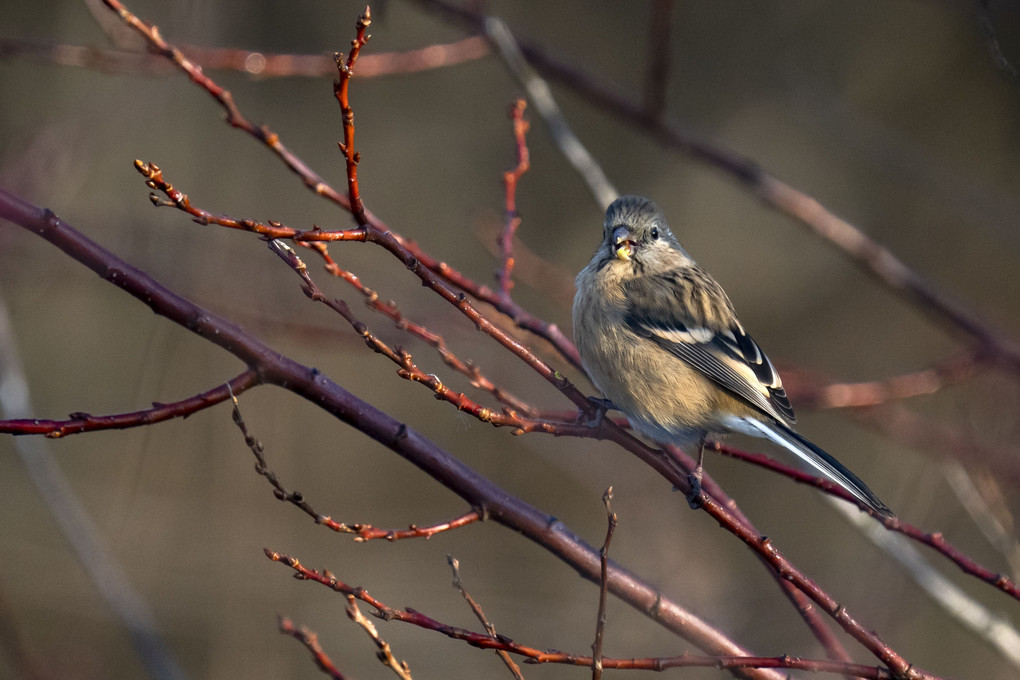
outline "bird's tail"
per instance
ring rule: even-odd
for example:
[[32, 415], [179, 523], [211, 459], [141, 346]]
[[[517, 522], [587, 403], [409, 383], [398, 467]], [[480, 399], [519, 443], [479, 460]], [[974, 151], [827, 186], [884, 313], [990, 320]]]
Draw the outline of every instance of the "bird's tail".
[[859, 501], [883, 517], [895, 517], [892, 512], [868, 487], [864, 482], [831, 455], [793, 430], [778, 422], [766, 422], [752, 418], [733, 418], [726, 423], [732, 430], [748, 435], [767, 439], [792, 452], [826, 477], [843, 488]]

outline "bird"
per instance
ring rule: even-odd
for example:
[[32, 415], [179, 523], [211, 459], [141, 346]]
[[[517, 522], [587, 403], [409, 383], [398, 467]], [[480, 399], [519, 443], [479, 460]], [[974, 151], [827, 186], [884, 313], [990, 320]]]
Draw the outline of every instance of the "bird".
[[578, 274], [572, 312], [575, 342], [584, 370], [608, 402], [602, 405], [624, 412], [634, 430], [659, 443], [698, 447], [698, 465], [690, 475], [692, 506], [699, 500], [705, 439], [710, 434], [738, 433], [768, 440], [792, 453], [879, 516], [894, 517], [892, 512], [858, 476], [827, 452], [794, 430], [795, 414], [775, 366], [746, 331], [721, 285], [688, 255], [670, 229], [662, 211], [652, 200], [638, 196], [622, 196], [609, 204], [603, 225], [603, 239], [588, 265]]

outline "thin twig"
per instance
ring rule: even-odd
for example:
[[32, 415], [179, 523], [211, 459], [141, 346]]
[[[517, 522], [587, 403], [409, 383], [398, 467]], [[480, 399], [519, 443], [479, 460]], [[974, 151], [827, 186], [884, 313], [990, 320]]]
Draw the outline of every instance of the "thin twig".
[[319, 645], [317, 634], [304, 626], [296, 628], [289, 618], [279, 617], [279, 628], [281, 633], [291, 636], [300, 642], [309, 650], [318, 668], [329, 675], [335, 680], [346, 680], [346, 678], [335, 666]]
[[618, 517], [612, 510], [611, 503], [613, 496], [613, 490], [610, 485], [603, 494], [603, 502], [605, 506], [607, 515], [607, 530], [603, 545], [599, 552], [600, 558], [600, 575], [598, 613], [595, 637], [592, 647], [592, 680], [601, 680], [603, 667], [603, 644], [605, 628], [607, 620], [606, 610], [608, 587], [608, 557], [610, 544], [617, 525]]
[[398, 530], [381, 529], [367, 524], [341, 524], [339, 530], [345, 533], [356, 534], [354, 542], [365, 542], [377, 539], [384, 539], [388, 541], [393, 541], [412, 538], [423, 538], [427, 540], [437, 534], [459, 528], [482, 520], [480, 512], [473, 510], [449, 521], [422, 527], [412, 524], [408, 529]]
[[354, 114], [349, 102], [349, 87], [356, 62], [362, 48], [371, 36], [366, 33], [371, 23], [371, 10], [367, 6], [358, 20], [356, 29], [357, 33], [351, 44], [351, 49], [345, 58], [343, 54], [337, 53], [335, 57], [338, 72], [338, 76], [334, 83], [334, 94], [341, 108], [344, 140], [338, 144], [346, 162], [350, 211], [360, 227], [366, 227], [365, 208], [362, 202], [357, 177], [357, 166], [360, 161], [360, 153], [354, 149]]
[[[527, 246], [525, 242], [518, 239], [514, 244], [514, 272], [517, 280], [538, 290], [553, 303], [569, 308], [572, 303], [574, 295], [574, 275], [568, 272], [560, 265], [541, 256]], [[482, 245], [496, 258], [502, 258], [499, 242], [504, 229], [488, 219], [479, 225], [476, 235]]]
[[530, 166], [529, 152], [526, 142], [526, 134], [530, 125], [524, 118], [526, 101], [518, 99], [511, 108], [511, 116], [517, 151], [517, 164], [513, 169], [505, 172], [503, 178], [505, 190], [505, 224], [498, 240], [501, 258], [501, 266], [497, 273], [497, 279], [502, 295], [509, 301], [513, 284], [512, 275], [515, 263], [514, 252], [514, 239], [521, 222], [516, 203], [516, 188], [520, 179]]
[[342, 267], [330, 256], [323, 242], [301, 243], [319, 252], [325, 262], [326, 271], [348, 283], [363, 296], [365, 305], [390, 319], [397, 328], [418, 338], [434, 348], [444, 363], [451, 368], [469, 379], [472, 386], [489, 393], [501, 403], [513, 410], [532, 418], [537, 414], [536, 407], [499, 386], [487, 377], [476, 364], [469, 360], [462, 360], [449, 348], [443, 336], [418, 323], [411, 321], [403, 315], [396, 303], [391, 300], [383, 300], [376, 291], [366, 285], [361, 277]]
[[371, 638], [378, 648], [377, 657], [385, 666], [389, 668], [402, 680], [413, 680], [407, 661], [400, 661], [396, 659], [389, 644], [379, 634], [373, 622], [363, 615], [357, 605], [354, 595], [348, 593], [346, 612], [350, 619], [360, 626]]
[[[481, 607], [464, 587], [459, 568], [459, 561], [451, 555], [446, 555], [453, 574], [453, 586], [457, 589], [468, 604], [475, 616], [483, 626], [489, 636], [496, 637], [495, 627], [489, 622]], [[507, 651], [497, 649], [496, 652], [516, 680], [523, 680], [523, 675], [519, 667], [511, 658]]]
[[239, 404], [236, 396], [230, 394], [233, 403], [232, 416], [233, 421], [243, 435], [245, 443], [249, 448], [256, 460], [255, 471], [269, 482], [273, 489], [274, 497], [283, 502], [290, 503], [301, 510], [314, 519], [317, 524], [321, 524], [338, 532], [351, 533], [344, 531], [344, 526], [335, 522], [328, 517], [320, 514], [306, 501], [300, 492], [292, 492], [287, 490], [277, 476], [269, 467], [264, 455], [264, 448], [261, 442], [250, 433], [246, 423], [239, 409]]
[[292, 492], [287, 490], [274, 472], [270, 469], [266, 460], [262, 443], [250, 433], [240, 411], [237, 397], [230, 394], [233, 404], [232, 419], [241, 432], [247, 445], [256, 459], [256, 472], [268, 481], [273, 488], [274, 497], [281, 501], [290, 503], [307, 514], [317, 523], [339, 533], [356, 535], [354, 542], [364, 542], [375, 539], [386, 539], [392, 541], [410, 538], [423, 538], [427, 540], [433, 535], [458, 528], [479, 521], [481, 517], [478, 511], [473, 510], [453, 520], [426, 527], [420, 527], [413, 525], [406, 530], [383, 530], [361, 523], [351, 524], [337, 522], [330, 517], [318, 513], [303, 496], [300, 492]]
[[[136, 159], [133, 166], [145, 179], [146, 186], [155, 191], [150, 194], [150, 201], [157, 207], [174, 207], [192, 216], [193, 221], [201, 225], [213, 224], [219, 226], [253, 233], [271, 239], [283, 238], [299, 242], [366, 241], [366, 230], [362, 228], [331, 230], [324, 230], [316, 226], [308, 230], [299, 230], [271, 220], [265, 223], [249, 219], [238, 219], [223, 215], [216, 215], [193, 205], [188, 195], [176, 189], [164, 176], [160, 167], [154, 163], [147, 163]], [[165, 195], [165, 199], [155, 192]]]

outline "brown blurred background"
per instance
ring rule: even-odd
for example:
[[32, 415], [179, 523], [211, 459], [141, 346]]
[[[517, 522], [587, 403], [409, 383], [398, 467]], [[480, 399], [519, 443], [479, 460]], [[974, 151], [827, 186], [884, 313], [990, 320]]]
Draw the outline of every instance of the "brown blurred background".
[[[311, 194], [261, 146], [226, 126], [212, 100], [178, 74], [114, 74], [6, 57], [0, 63], [0, 186], [47, 208], [171, 288], [228, 318], [423, 432], [493, 480], [598, 544], [604, 532], [603, 489], [613, 484], [620, 523], [612, 553], [635, 571], [760, 655], [823, 655], [760, 564], [651, 472], [610, 444], [533, 435], [517, 438], [473, 420], [395, 376], [392, 364], [368, 352], [341, 320], [306, 300], [292, 274], [250, 235], [195, 225], [177, 210], [153, 210], [133, 159], [155, 162], [201, 208], [304, 228], [351, 226], [351, 218]], [[974, 4], [959, 2], [725, 2], [676, 3], [672, 18], [667, 114], [689, 131], [757, 162], [883, 243], [920, 274], [1010, 337], [1020, 337], [1020, 87], [992, 65]], [[398, 607], [411, 606], [450, 624], [478, 627], [450, 583], [446, 554], [459, 558], [466, 584], [501, 632], [526, 644], [586, 653], [593, 635], [598, 590], [531, 543], [489, 522], [424, 541], [352, 543], [275, 500], [222, 404], [186, 420], [46, 442], [191, 678], [322, 677], [300, 644], [275, 632], [277, 614], [317, 630], [326, 651], [352, 677], [383, 677], [370, 642], [345, 618], [342, 599], [264, 559], [263, 547], [291, 553]], [[842, 381], [872, 380], [924, 368], [964, 346], [794, 221], [765, 207], [737, 183], [553, 85], [567, 119], [619, 189], [657, 199], [687, 249], [725, 285], [744, 321], [782, 370], [818, 373]], [[362, 194], [368, 206], [399, 232], [479, 281], [490, 283], [496, 264], [489, 242], [502, 219], [502, 173], [515, 159], [507, 108], [522, 91], [497, 55], [452, 68], [353, 82]], [[38, 239], [6, 222], [0, 225], [0, 282], [38, 417], [129, 411], [190, 396], [240, 373], [239, 361], [159, 317]], [[913, 663], [946, 677], [1014, 678], [1018, 671], [930, 602], [906, 574], [827, 507], [815, 490], [709, 453], [706, 467], [786, 554]], [[0, 438], [0, 606], [46, 677], [145, 678], [127, 636], [89, 581], [18, 461], [12, 437]], [[457, 498], [395, 455], [283, 390], [263, 386], [242, 396], [241, 409], [284, 483], [334, 519], [395, 528], [444, 521], [467, 510]], [[799, 410], [801, 431], [847, 462], [904, 520], [945, 535], [986, 566], [1009, 573], [1008, 562], [984, 540], [946, 481], [945, 451], [911, 450], [836, 412]], [[535, 314], [570, 329], [571, 276], [587, 262], [600, 237], [601, 212], [529, 108], [532, 168], [519, 185], [520, 241], [560, 270], [560, 279], [519, 280], [514, 297]], [[347, 50], [361, 4], [352, 2], [134, 2], [127, 5], [177, 43], [308, 54]], [[515, 31], [641, 97], [651, 2], [487, 3]], [[453, 349], [528, 400], [556, 409], [568, 406], [553, 389], [507, 356], [379, 249], [350, 243], [331, 253], [411, 317], [442, 331]], [[251, 121], [270, 125], [289, 147], [337, 187], [344, 187], [332, 77], [264, 79], [213, 71]], [[1020, 395], [1015, 375], [983, 370], [977, 377], [903, 406], [1006, 456], [998, 479], [1007, 516], [1020, 510], [1016, 465]], [[393, 622], [380, 631], [418, 678], [478, 678], [504, 674], [496, 656]], [[109, 43], [83, 2], [6, 2], [0, 36], [104, 47]], [[367, 55], [457, 40], [468, 34], [411, 1], [376, 4]], [[693, 650], [618, 602], [610, 602], [607, 656], [673, 655]], [[363, 307], [355, 293], [312, 267], [320, 286], [346, 299], [380, 337], [412, 350], [419, 365], [466, 390], [433, 353]], [[1018, 620], [1019, 606], [924, 550], [940, 570], [993, 611]], [[1004, 54], [1020, 64], [1020, 14], [1013, 3], [990, 4]], [[529, 679], [588, 672], [526, 666]], [[586, 390], [592, 387], [540, 344], [533, 345]], [[18, 677], [15, 663], [0, 653], [0, 677]], [[875, 663], [847, 639], [856, 661]], [[702, 669], [683, 677], [721, 677]]]

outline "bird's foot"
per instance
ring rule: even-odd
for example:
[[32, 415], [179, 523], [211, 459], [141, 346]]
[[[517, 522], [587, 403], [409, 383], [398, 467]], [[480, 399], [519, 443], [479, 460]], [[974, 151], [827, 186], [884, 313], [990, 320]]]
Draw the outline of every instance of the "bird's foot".
[[702, 486], [702, 470], [700, 465], [696, 470], [690, 473], [688, 477], [690, 488], [686, 495], [686, 498], [691, 509], [698, 509], [703, 505]]
[[605, 417], [608, 410], [616, 408], [611, 400], [592, 396], [589, 396], [590, 407], [587, 409], [582, 409], [578, 417], [579, 422], [587, 426], [595, 427], [599, 426]]

